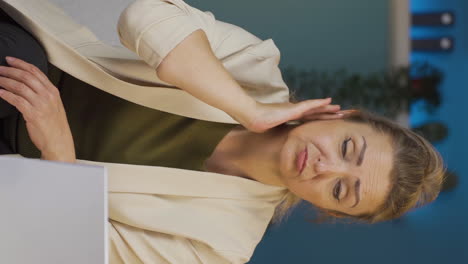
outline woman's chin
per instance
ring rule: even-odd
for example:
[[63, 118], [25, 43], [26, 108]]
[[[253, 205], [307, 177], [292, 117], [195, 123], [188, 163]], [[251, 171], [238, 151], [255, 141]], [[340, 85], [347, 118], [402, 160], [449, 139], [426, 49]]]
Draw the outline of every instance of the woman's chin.
[[281, 149], [279, 165], [279, 169], [284, 181], [288, 181], [299, 176], [299, 172], [297, 166], [297, 152], [300, 152], [299, 148], [300, 146], [295, 142], [290, 141], [292, 140], [287, 140]]

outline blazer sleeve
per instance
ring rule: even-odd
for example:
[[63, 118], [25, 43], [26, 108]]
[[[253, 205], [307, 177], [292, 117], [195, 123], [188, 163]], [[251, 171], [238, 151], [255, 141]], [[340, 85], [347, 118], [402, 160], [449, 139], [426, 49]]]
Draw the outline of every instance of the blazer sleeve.
[[121, 43], [126, 47], [134, 52], [147, 63], [155, 69], [173, 48], [185, 38], [193, 32], [200, 29], [204, 31], [216, 56], [220, 59], [222, 59], [248, 47], [262, 42], [262, 40], [238, 26], [216, 20], [212, 13], [208, 12], [203, 12], [190, 6], [181, 0], [137, 0], [124, 9], [119, 18], [117, 28]]

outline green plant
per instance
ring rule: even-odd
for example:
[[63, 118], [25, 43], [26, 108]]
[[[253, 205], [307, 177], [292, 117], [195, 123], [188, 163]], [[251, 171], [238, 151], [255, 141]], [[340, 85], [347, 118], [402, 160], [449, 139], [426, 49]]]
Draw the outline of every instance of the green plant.
[[[292, 90], [301, 95], [300, 99], [332, 97], [335, 104], [339, 104], [344, 108], [350, 108], [357, 107], [364, 108], [391, 118], [395, 118], [399, 113], [408, 111], [410, 103], [414, 100], [422, 97], [428, 101], [428, 110], [432, 110], [439, 106], [440, 102], [440, 95], [437, 88], [442, 78], [442, 73], [434, 67], [426, 63], [416, 63], [409, 67], [404, 67], [392, 69], [387, 71], [373, 72], [368, 74], [350, 73], [343, 69], [333, 72], [321, 72], [314, 70], [299, 70], [290, 66], [283, 70], [283, 76], [286, 83]], [[416, 79], [412, 79], [414, 75]]]
[[437, 107], [439, 107], [442, 99], [439, 91], [438, 87], [443, 79], [443, 75], [442, 72], [433, 66], [426, 62], [419, 62], [413, 64], [410, 69], [411, 82], [411, 96], [413, 100], [419, 99], [423, 99], [427, 102], [426, 109], [429, 113], [433, 113]]

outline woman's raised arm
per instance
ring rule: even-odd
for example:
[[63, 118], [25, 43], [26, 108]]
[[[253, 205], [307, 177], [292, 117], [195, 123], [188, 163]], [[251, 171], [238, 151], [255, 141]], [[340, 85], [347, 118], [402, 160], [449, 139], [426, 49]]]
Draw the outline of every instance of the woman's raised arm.
[[[295, 104], [288, 102], [269, 104], [261, 103], [250, 97], [225, 68], [213, 50], [229, 50], [233, 53], [246, 47], [260, 43], [261, 40], [238, 27], [217, 21], [209, 14], [189, 6], [180, 0], [138, 0], [125, 9], [119, 18], [118, 29], [122, 44], [134, 51], [144, 60], [155, 69], [160, 79], [184, 90], [208, 104], [224, 111], [248, 129], [255, 132], [261, 132], [288, 121], [304, 118], [340, 118], [326, 113], [334, 113], [339, 110], [338, 106], [329, 105], [332, 100], [310, 100]], [[279, 70], [271, 71], [265, 69], [270, 76], [266, 78], [281, 79], [281, 74]]]
[[201, 29], [192, 33], [171, 51], [164, 59], [156, 70], [158, 75], [161, 80], [172, 84], [186, 91], [195, 97], [211, 105], [224, 111], [240, 123], [246, 125], [249, 121], [249, 113], [253, 114], [256, 110], [257, 102], [245, 92], [242, 88], [232, 77], [222, 64], [216, 57], [212, 51], [205, 33]]

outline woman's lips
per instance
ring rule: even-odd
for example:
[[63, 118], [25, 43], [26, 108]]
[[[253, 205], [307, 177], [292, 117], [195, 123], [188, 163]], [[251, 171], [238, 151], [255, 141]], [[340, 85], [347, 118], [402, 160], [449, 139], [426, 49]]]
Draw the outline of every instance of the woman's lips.
[[307, 147], [305, 149], [298, 154], [296, 161], [297, 168], [299, 171], [301, 173], [305, 167], [308, 156]]

